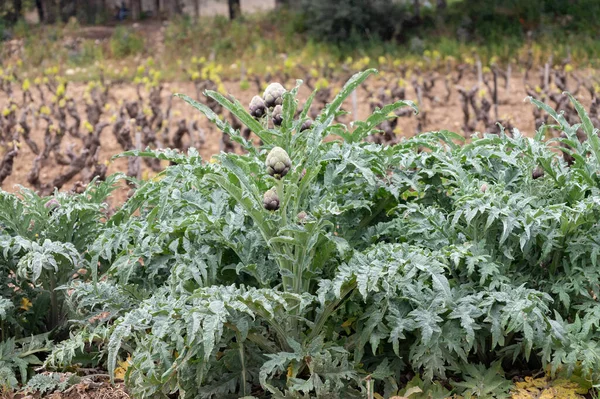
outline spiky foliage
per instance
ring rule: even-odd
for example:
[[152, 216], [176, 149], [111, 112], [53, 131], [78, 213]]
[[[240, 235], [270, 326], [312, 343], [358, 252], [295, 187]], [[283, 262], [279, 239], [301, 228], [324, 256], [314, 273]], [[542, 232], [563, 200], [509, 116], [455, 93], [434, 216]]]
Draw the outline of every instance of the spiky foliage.
[[64, 325], [67, 314], [62, 287], [76, 277], [79, 269], [86, 266], [86, 251], [104, 227], [103, 221], [107, 216], [105, 200], [112, 190], [118, 176], [116, 175], [105, 182], [91, 184], [83, 194], [75, 195], [57, 193], [51, 197], [41, 197], [29, 190], [23, 188], [18, 195], [0, 192], [0, 285], [0, 333], [3, 338], [14, 337], [18, 338], [51, 331]]

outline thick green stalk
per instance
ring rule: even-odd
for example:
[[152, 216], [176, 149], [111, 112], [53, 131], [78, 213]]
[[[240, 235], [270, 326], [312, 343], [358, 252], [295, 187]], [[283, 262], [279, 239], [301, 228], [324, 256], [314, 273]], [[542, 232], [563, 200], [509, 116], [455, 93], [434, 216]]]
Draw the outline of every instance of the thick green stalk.
[[287, 224], [287, 202], [284, 197], [285, 193], [284, 192], [283, 181], [282, 179], [278, 179], [277, 184], [277, 195], [279, 199], [281, 207], [279, 210], [281, 215], [281, 222], [282, 226], [286, 226]]
[[[551, 274], [554, 275], [556, 274], [559, 267], [562, 261], [565, 246], [566, 238], [568, 233], [567, 229], [563, 234], [562, 238], [560, 241], [560, 249], [556, 250], [553, 255], [551, 266], [550, 265]], [[566, 229], [560, 229], [564, 231]]]
[[562, 260], [563, 253], [562, 249], [554, 252], [550, 269], [552, 275], [555, 275]]
[[58, 300], [56, 290], [56, 281], [54, 273], [48, 271], [47, 276], [48, 274], [47, 282], [48, 280], [50, 285], [47, 289], [49, 290], [51, 299], [51, 313], [50, 330], [56, 328], [58, 324], [59, 311], [58, 306]]
[[[301, 294], [305, 291], [305, 282], [301, 279], [303, 279], [303, 275], [305, 264], [304, 266], [306, 255], [306, 247], [302, 246], [300, 253], [296, 258], [295, 266], [296, 270], [295, 275], [296, 277], [294, 293]], [[298, 247], [295, 248], [298, 250]]]
[[317, 320], [310, 334], [307, 338], [307, 342], [314, 340], [321, 332], [324, 326], [328, 319], [335, 311], [338, 307], [346, 298], [356, 287], [356, 281], [353, 281], [341, 290], [340, 295], [337, 299], [329, 303], [320, 315]]
[[241, 334], [237, 331], [236, 336], [238, 343], [238, 347], [240, 359], [241, 366], [242, 368], [241, 372], [242, 390], [244, 396], [248, 396], [247, 384], [246, 371], [245, 362], [244, 349], [244, 345], [241, 338]]
[[260, 308], [252, 308], [255, 312], [263, 318], [276, 333], [280, 344], [283, 349], [287, 351], [292, 350], [287, 342], [288, 334], [284, 330], [280, 324], [278, 320], [272, 320], [267, 313], [263, 312]]
[[[298, 262], [291, 262], [289, 258], [293, 258], [293, 248], [291, 251], [287, 244], [277, 244], [280, 245], [280, 250], [288, 259], [286, 259], [280, 258], [278, 262], [281, 269], [287, 270], [296, 276], [298, 272]], [[283, 180], [279, 179], [276, 186], [277, 194], [280, 201], [280, 208], [279, 210], [281, 217], [280, 227], [285, 227], [287, 224], [287, 209], [288, 201], [286, 201]], [[290, 276], [285, 276], [282, 278], [285, 291], [298, 293], [296, 289], [297, 282]]]

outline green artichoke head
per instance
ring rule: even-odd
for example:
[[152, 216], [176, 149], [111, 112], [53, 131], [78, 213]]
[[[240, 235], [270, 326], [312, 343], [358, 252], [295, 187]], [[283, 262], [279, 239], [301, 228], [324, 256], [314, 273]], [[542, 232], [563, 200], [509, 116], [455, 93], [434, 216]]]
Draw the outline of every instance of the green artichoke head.
[[274, 147], [267, 156], [266, 161], [267, 173], [279, 179], [286, 175], [289, 171], [291, 167], [291, 160], [287, 152], [283, 148], [279, 147]]

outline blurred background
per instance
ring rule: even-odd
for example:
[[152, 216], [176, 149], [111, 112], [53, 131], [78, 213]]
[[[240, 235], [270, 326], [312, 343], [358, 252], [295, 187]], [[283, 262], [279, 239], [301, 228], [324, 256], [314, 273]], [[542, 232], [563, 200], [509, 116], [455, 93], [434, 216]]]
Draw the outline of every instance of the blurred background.
[[[150, 179], [166, 166], [158, 161], [111, 158], [122, 151], [147, 148], [198, 149], [205, 161], [218, 151], [240, 151], [230, 140], [172, 94], [179, 91], [206, 103], [203, 91], [210, 88], [235, 97], [246, 106], [254, 95], [261, 94], [268, 83], [278, 81], [289, 90], [302, 79], [301, 98], [316, 90], [316, 99], [308, 115], [316, 115], [353, 73], [373, 66], [381, 72], [365, 83], [343, 107], [350, 113], [339, 118], [345, 122], [365, 118], [376, 108], [404, 98], [417, 102], [421, 113], [404, 112], [391, 116], [370, 139], [389, 145], [423, 131], [447, 129], [468, 136], [476, 132], [497, 133], [517, 127], [526, 135], [547, 121], [545, 116], [522, 101], [529, 95], [546, 102], [569, 117], [576, 117], [563, 92], [572, 92], [597, 119], [599, 76], [597, 72], [600, 49], [600, 2], [596, 0], [139, 0], [1, 0], [0, 13], [0, 186], [12, 192], [21, 184], [47, 194], [56, 188], [78, 191], [92, 180], [120, 170], [134, 179]], [[210, 101], [208, 105], [236, 128], [242, 128], [237, 120]]]

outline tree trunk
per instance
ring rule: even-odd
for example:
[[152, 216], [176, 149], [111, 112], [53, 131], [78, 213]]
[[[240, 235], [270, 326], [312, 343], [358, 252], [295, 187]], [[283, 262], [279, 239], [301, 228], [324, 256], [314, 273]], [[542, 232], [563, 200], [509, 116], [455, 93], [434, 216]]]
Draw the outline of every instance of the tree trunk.
[[236, 18], [241, 15], [241, 4], [240, 0], [228, 0], [229, 14], [230, 19], [232, 20]]
[[447, 4], [447, 0], [436, 0], [436, 4], [435, 19], [437, 28], [443, 28], [444, 26], [446, 12]]
[[111, 16], [113, 12], [113, 9], [109, 8], [108, 1], [109, 0], [101, 0], [100, 7], [101, 5], [101, 10], [100, 12], [102, 16], [102, 20], [104, 24]]
[[414, 0], [413, 5], [414, 18], [418, 20], [419, 19], [420, 19], [421, 12], [420, 11], [420, 0]]
[[97, 11], [97, 5], [95, 1], [90, 1], [84, 2], [81, 0], [74, 0], [73, 3], [72, 15], [81, 23], [89, 23], [89, 14], [91, 10], [95, 18]]
[[15, 17], [15, 21], [19, 19], [22, 15], [22, 0], [13, 0], [13, 5]]
[[181, 14], [181, 8], [179, 4], [178, 0], [165, 0], [165, 5], [168, 12], [168, 17], [171, 18], [179, 14]]
[[42, 4], [42, 0], [36, 0], [36, 6], [38, 14], [40, 24], [44, 22], [44, 9]]
[[58, 5], [56, 0], [40, 0], [41, 5], [42, 9], [43, 17], [42, 23], [51, 24], [55, 23], [58, 13]]
[[200, 0], [194, 0], [194, 15], [196, 23], [199, 21], [200, 13]]
[[276, 8], [280, 8], [289, 6], [289, 0], [275, 0], [275, 4]]
[[56, 3], [57, 3], [56, 7], [57, 7], [58, 18], [63, 22], [68, 22], [71, 17], [75, 15], [76, 4], [76, 0], [57, 0]]
[[130, 5], [132, 20], [139, 20], [141, 17], [141, 12], [142, 8], [141, 4], [141, 0], [131, 0]]

